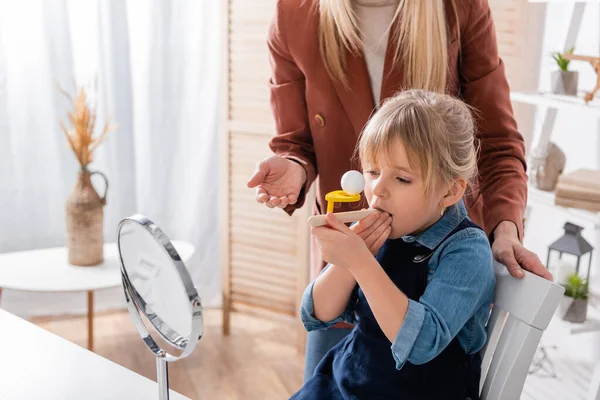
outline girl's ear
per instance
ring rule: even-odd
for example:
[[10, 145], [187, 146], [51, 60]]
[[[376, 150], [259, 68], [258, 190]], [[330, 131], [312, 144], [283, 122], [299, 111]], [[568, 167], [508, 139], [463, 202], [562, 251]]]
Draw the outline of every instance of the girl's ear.
[[450, 186], [447, 192], [442, 200], [442, 206], [444, 209], [453, 205], [457, 203], [463, 196], [467, 186], [467, 181], [462, 178], [458, 179], [455, 179]]

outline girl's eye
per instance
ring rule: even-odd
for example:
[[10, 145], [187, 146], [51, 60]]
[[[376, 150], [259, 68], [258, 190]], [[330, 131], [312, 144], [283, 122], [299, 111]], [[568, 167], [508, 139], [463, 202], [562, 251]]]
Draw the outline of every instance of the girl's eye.
[[411, 181], [398, 177], [396, 178], [400, 183], [405, 184], [410, 184], [411, 182]]
[[367, 171], [366, 171], [368, 175], [374, 176], [378, 175], [378, 172], [373, 170], [369, 170]]

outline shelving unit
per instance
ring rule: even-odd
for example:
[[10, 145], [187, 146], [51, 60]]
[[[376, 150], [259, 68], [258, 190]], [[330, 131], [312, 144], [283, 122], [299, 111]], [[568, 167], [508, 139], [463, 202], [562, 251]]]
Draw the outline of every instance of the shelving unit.
[[[600, 99], [596, 98], [586, 105], [583, 99], [583, 93], [573, 96], [556, 95], [542, 92], [513, 92], [510, 97], [513, 101], [537, 106], [545, 112], [543, 122], [534, 129], [533, 142], [534, 146], [544, 145], [550, 142], [555, 120], [558, 112], [564, 111], [577, 115], [586, 114], [596, 117], [600, 122]], [[594, 223], [596, 230], [596, 240], [600, 242], [600, 213], [589, 212], [584, 210], [572, 209], [555, 205], [555, 193], [538, 190], [530, 185], [528, 206], [543, 205], [559, 208], [569, 215], [585, 219]], [[586, 5], [600, 4], [600, 0], [527, 0], [531, 3], [557, 3], [574, 5], [570, 22], [563, 49], [566, 51], [575, 45]], [[562, 321], [559, 317], [553, 318], [552, 324], [565, 334], [580, 334], [600, 331], [600, 322], [598, 315], [590, 316], [585, 324], [572, 324]], [[586, 400], [600, 400], [600, 361], [597, 361], [587, 391]], [[558, 335], [559, 341], [562, 341], [562, 336]], [[600, 157], [600, 148], [598, 148], [598, 157]], [[600, 134], [600, 125], [597, 132]]]
[[559, 95], [542, 92], [520, 92], [516, 91], [511, 93], [511, 100], [522, 103], [553, 108], [563, 111], [582, 112], [589, 113], [600, 118], [600, 100], [596, 98], [586, 105], [583, 99], [583, 91], [576, 98], [575, 96]]
[[[522, 92], [516, 91], [511, 93], [511, 100], [517, 102], [549, 108], [551, 108], [562, 111], [584, 113], [600, 118], [600, 99], [597, 98], [587, 104], [583, 101], [583, 92], [577, 96], [558, 95], [544, 92]], [[543, 205], [553, 207], [559, 207], [572, 216], [585, 219], [594, 222], [596, 229], [600, 230], [600, 213], [596, 213], [583, 210], [563, 207], [555, 204], [555, 193], [543, 191], [529, 185], [529, 201], [531, 205]]]

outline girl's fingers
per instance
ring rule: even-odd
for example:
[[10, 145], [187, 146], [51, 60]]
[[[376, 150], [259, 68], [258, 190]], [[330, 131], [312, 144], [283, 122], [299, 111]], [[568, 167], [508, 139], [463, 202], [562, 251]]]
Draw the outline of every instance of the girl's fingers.
[[352, 231], [332, 213], [327, 213], [326, 218], [326, 220], [329, 226], [334, 229], [338, 231], [346, 234]]
[[334, 228], [326, 226], [315, 227], [311, 228], [311, 232], [314, 237], [320, 242], [332, 242], [339, 238], [340, 232]]
[[385, 230], [391, 223], [391, 216], [386, 213], [382, 213], [376, 224], [373, 224], [376, 226], [373, 230], [368, 236], [364, 237], [364, 239], [367, 244], [374, 243]]
[[[361, 224], [364, 220], [365, 226], [358, 232], [363, 239], [365, 239], [371, 235], [385, 220], [387, 213], [381, 213], [377, 214], [373, 214], [369, 216], [358, 223]], [[369, 220], [367, 219], [372, 218]]]
[[389, 236], [389, 235], [391, 231], [391, 226], [388, 226], [384, 231], [382, 235], [379, 236], [373, 244], [373, 245], [369, 247], [374, 255], [376, 254], [383, 245]]
[[357, 234], [361, 234], [361, 235], [365, 232], [370, 229], [373, 224], [379, 217], [378, 214], [373, 214], [369, 215], [365, 218], [357, 222], [353, 229]]

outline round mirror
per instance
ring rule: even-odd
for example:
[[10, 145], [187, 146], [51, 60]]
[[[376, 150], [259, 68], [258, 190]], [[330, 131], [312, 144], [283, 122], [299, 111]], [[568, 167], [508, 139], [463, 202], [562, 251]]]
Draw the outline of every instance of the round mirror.
[[[190, 355], [202, 334], [202, 308], [200, 299], [183, 261], [189, 259], [195, 250], [192, 245], [182, 242], [171, 242], [158, 226], [142, 215], [134, 215], [121, 221], [118, 228], [117, 240], [121, 264], [121, 273], [127, 305], [134, 323], [145, 344], [157, 356], [157, 373], [160, 400], [169, 398], [167, 362], [172, 362]], [[150, 334], [151, 329], [154, 335]]]

